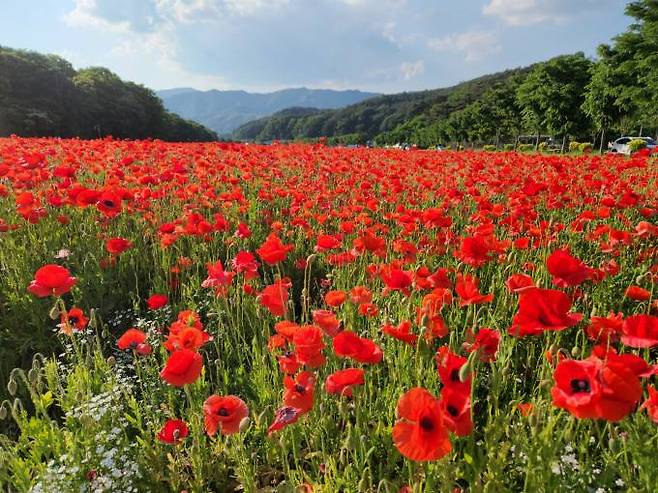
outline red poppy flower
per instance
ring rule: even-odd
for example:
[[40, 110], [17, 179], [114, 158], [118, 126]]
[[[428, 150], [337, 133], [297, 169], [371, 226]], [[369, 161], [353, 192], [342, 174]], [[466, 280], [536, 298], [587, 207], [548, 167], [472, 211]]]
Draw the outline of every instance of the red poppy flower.
[[446, 387], [451, 387], [462, 393], [470, 395], [472, 380], [470, 373], [464, 382], [461, 381], [460, 374], [462, 368], [467, 362], [467, 358], [462, 357], [451, 351], [448, 346], [443, 346], [437, 349], [436, 360], [438, 373], [442, 383]]
[[284, 405], [299, 409], [302, 414], [311, 410], [313, 406], [315, 377], [312, 373], [305, 371], [299, 374], [294, 380], [287, 375], [284, 379], [284, 384], [285, 390], [283, 399]]
[[551, 391], [553, 399], [553, 404], [557, 407], [565, 409], [578, 418], [596, 418], [611, 421], [619, 421], [633, 410], [641, 398], [642, 389], [638, 376], [621, 361], [612, 359], [604, 362], [593, 356], [584, 361], [564, 360], [558, 364], [554, 373], [555, 384]]
[[132, 243], [128, 240], [123, 238], [116, 237], [110, 239], [106, 241], [106, 251], [112, 255], [119, 255], [132, 247]]
[[574, 257], [566, 250], [556, 250], [547, 258], [547, 267], [549, 272], [553, 277], [553, 283], [559, 287], [577, 286], [586, 280], [591, 278], [592, 273], [592, 269], [587, 266], [580, 260]]
[[416, 334], [411, 333], [412, 325], [410, 321], [406, 320], [399, 323], [397, 327], [390, 324], [386, 324], [382, 327], [382, 331], [386, 334], [394, 338], [404, 342], [412, 346], [416, 345], [418, 337]]
[[473, 276], [466, 274], [465, 276], [458, 272], [455, 288], [455, 290], [460, 299], [460, 306], [465, 306], [475, 304], [484, 304], [492, 301], [494, 296], [493, 294], [483, 295], [479, 290], [479, 279]]
[[473, 237], [467, 237], [462, 240], [460, 248], [456, 253], [456, 257], [467, 264], [473, 267], [479, 267], [493, 259], [494, 255], [489, 242], [484, 237], [478, 236]]
[[651, 299], [651, 292], [645, 289], [635, 285], [632, 285], [627, 288], [625, 292], [625, 296], [632, 300], [639, 301], [647, 301]]
[[524, 402], [517, 404], [517, 408], [521, 414], [522, 416], [526, 417], [530, 415], [534, 410], [534, 404], [529, 402]]
[[350, 292], [350, 298], [353, 303], [361, 304], [368, 303], [372, 302], [372, 294], [370, 290], [364, 286], [355, 286]]
[[624, 317], [622, 313], [615, 314], [612, 312], [606, 317], [591, 317], [590, 324], [584, 329], [589, 339], [606, 343], [609, 341], [612, 342], [616, 342], [619, 338], [624, 321]]
[[324, 299], [325, 303], [329, 306], [333, 307], [337, 307], [343, 304], [347, 297], [347, 295], [344, 291], [340, 291], [336, 290], [337, 291], [330, 291], [325, 294]]
[[71, 335], [74, 329], [80, 331], [86, 327], [89, 319], [86, 317], [81, 309], [73, 306], [69, 311], [61, 314], [60, 317], [60, 324], [58, 325], [62, 332], [68, 335]]
[[274, 265], [286, 259], [288, 254], [294, 247], [294, 245], [284, 245], [276, 233], [271, 233], [266, 239], [264, 243], [256, 251], [262, 261], [270, 265]]
[[565, 293], [555, 290], [536, 288], [530, 288], [520, 292], [519, 308], [517, 314], [513, 317], [512, 325], [508, 331], [510, 335], [517, 336], [538, 335], [547, 330], [559, 331], [575, 325], [582, 319], [582, 313], [570, 313], [571, 301]]
[[117, 342], [118, 348], [122, 350], [131, 349], [137, 349], [140, 345], [145, 343], [147, 338], [145, 333], [135, 328], [130, 328], [119, 338]]
[[215, 293], [219, 296], [224, 296], [226, 293], [228, 288], [231, 284], [235, 275], [233, 272], [224, 270], [221, 260], [216, 262], [207, 264], [208, 277], [203, 281], [201, 285], [204, 288], [214, 287]]
[[274, 316], [284, 316], [285, 314], [289, 296], [288, 291], [292, 285], [287, 279], [283, 279], [265, 287], [258, 296], [259, 303], [270, 311]]
[[621, 339], [622, 343], [628, 346], [638, 348], [646, 348], [658, 346], [658, 317], [644, 314], [629, 316], [624, 320], [621, 331], [622, 332]]
[[288, 352], [281, 356], [277, 356], [278, 363], [281, 371], [288, 375], [292, 375], [296, 374], [302, 364], [297, 360], [295, 353]]
[[195, 382], [200, 375], [203, 365], [203, 357], [198, 353], [188, 349], [182, 349], [173, 352], [169, 357], [164, 367], [160, 373], [161, 378], [171, 385], [179, 387]]
[[597, 405], [600, 398], [600, 387], [598, 375], [600, 368], [600, 362], [596, 360], [579, 361], [567, 359], [558, 364], [553, 376], [555, 384], [551, 391], [554, 406], [568, 410], [573, 415], [580, 418], [594, 418], [598, 416]]
[[383, 355], [381, 348], [375, 344], [372, 340], [366, 338], [362, 338], [353, 332], [348, 330], [344, 330], [337, 335], [333, 340], [333, 347], [336, 355], [353, 359], [359, 362], [369, 364], [376, 364], [382, 361]]
[[525, 274], [514, 274], [507, 279], [506, 284], [507, 289], [511, 292], [520, 292], [530, 287], [535, 287], [533, 281], [531, 277]]
[[231, 263], [233, 269], [238, 273], [242, 273], [247, 280], [255, 278], [258, 276], [258, 271], [259, 263], [251, 253], [246, 251], [243, 251], [236, 254]]
[[317, 252], [323, 252], [341, 247], [341, 241], [338, 237], [326, 234], [322, 234], [318, 235], [316, 245], [314, 249]]
[[388, 266], [384, 266], [380, 271], [380, 276], [386, 287], [384, 291], [402, 291], [405, 295], [409, 295], [409, 287], [412, 285], [413, 277], [411, 273], [390, 265]]
[[358, 306], [358, 314], [361, 315], [368, 317], [373, 317], [377, 315], [379, 311], [377, 306], [375, 304], [371, 303], [363, 303]]
[[276, 333], [282, 336], [288, 341], [292, 342], [295, 333], [300, 327], [299, 325], [293, 322], [285, 320], [283, 320], [276, 323], [274, 327]]
[[232, 395], [224, 396], [212, 395], [203, 403], [204, 420], [204, 424], [206, 432], [209, 436], [214, 436], [218, 430], [224, 435], [229, 435], [237, 433], [240, 429], [241, 422], [249, 416], [249, 410], [245, 402], [237, 396]]
[[322, 350], [325, 346], [322, 335], [322, 331], [318, 326], [308, 325], [299, 328], [295, 333], [293, 337], [293, 343], [297, 360], [302, 364], [312, 368], [320, 366], [325, 363], [325, 358], [322, 354]]
[[341, 324], [334, 312], [327, 310], [313, 310], [312, 315], [314, 324], [319, 325], [328, 336], [333, 338], [340, 332], [341, 328]]
[[159, 441], [169, 444], [176, 445], [182, 441], [189, 433], [188, 427], [184, 421], [179, 419], [169, 419], [164, 424], [157, 437]]
[[429, 461], [436, 460], [448, 454], [451, 450], [451, 445], [448, 433], [444, 423], [440, 401], [430, 394], [425, 388], [415, 388], [402, 395], [397, 404], [396, 415], [400, 418], [393, 427], [393, 440], [396, 447], [401, 454], [414, 461]]
[[199, 350], [203, 345], [212, 340], [211, 336], [203, 330], [201, 330], [194, 326], [185, 325], [180, 322], [174, 322], [171, 326], [167, 341], [163, 344], [166, 349], [170, 351], [176, 351], [182, 349], [187, 349], [195, 351]]
[[120, 213], [122, 208], [122, 198], [118, 194], [111, 190], [107, 190], [102, 192], [98, 198], [96, 205], [97, 209], [101, 212], [108, 217], [114, 217]]
[[646, 409], [648, 415], [653, 422], [658, 423], [658, 389], [654, 386], [648, 386], [647, 390], [649, 394], [648, 398], [644, 401], [640, 408], [641, 410]]
[[242, 239], [246, 239], [250, 237], [252, 233], [251, 232], [247, 224], [240, 222], [235, 232], [235, 236]]
[[69, 291], [76, 282], [76, 278], [71, 276], [69, 271], [65, 268], [54, 264], [49, 264], [40, 268], [36, 271], [34, 280], [30, 284], [27, 289], [31, 293], [38, 297], [55, 296], [60, 296]]
[[443, 412], [444, 421], [447, 428], [458, 436], [467, 436], [472, 432], [473, 426], [471, 415], [471, 403], [470, 394], [465, 393], [457, 390], [453, 387], [446, 386], [441, 389], [441, 405]]
[[302, 413], [300, 409], [294, 407], [288, 406], [284, 406], [276, 410], [273, 423], [269, 426], [268, 431], [268, 435], [280, 430], [287, 426], [296, 422]]
[[152, 294], [146, 301], [147, 306], [151, 310], [156, 310], [161, 308], [167, 305], [168, 301], [167, 295], [161, 294]]
[[346, 397], [353, 397], [352, 387], [358, 385], [362, 385], [365, 383], [364, 376], [364, 370], [355, 368], [348, 368], [346, 369], [335, 372], [327, 377], [325, 381], [325, 391], [330, 394], [339, 394]]
[[486, 363], [495, 361], [500, 341], [501, 336], [499, 332], [489, 328], [481, 328], [477, 333], [473, 342], [469, 348], [469, 352], [477, 351], [479, 356], [480, 360]]

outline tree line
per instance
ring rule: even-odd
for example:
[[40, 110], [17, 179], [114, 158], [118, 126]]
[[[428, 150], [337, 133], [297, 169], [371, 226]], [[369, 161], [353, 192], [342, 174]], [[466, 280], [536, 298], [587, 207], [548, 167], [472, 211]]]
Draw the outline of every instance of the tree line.
[[424, 147], [429, 147], [449, 142], [464, 144], [471, 143], [501, 145], [505, 143], [518, 143], [520, 135], [534, 135], [533, 144], [538, 147], [542, 136], [551, 135], [563, 151], [570, 140], [588, 141], [602, 148], [609, 137], [622, 134], [653, 135], [658, 127], [657, 115], [658, 83], [658, 0], [638, 0], [627, 4], [626, 14], [635, 20], [627, 30], [613, 39], [611, 43], [599, 46], [597, 60], [589, 59], [582, 53], [560, 56], [532, 66], [483, 77], [448, 89], [380, 97], [340, 110], [282, 114], [252, 122], [238, 129], [233, 135], [239, 139], [260, 140], [329, 138], [332, 142], [361, 144], [372, 141], [380, 145], [406, 142]]
[[76, 71], [69, 62], [58, 56], [8, 48], [0, 46], [0, 137], [15, 134], [23, 136], [45, 136], [95, 138], [109, 136], [134, 139], [155, 138], [171, 141], [202, 141], [217, 140], [217, 135], [200, 124], [187, 120], [165, 110], [161, 100], [149, 89], [141, 85], [124, 81], [108, 69], [100, 67], [87, 68]]

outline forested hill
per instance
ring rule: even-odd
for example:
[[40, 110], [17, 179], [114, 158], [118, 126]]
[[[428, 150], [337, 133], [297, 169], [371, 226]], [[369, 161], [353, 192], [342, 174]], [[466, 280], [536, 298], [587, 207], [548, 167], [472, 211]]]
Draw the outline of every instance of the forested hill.
[[462, 109], [478, 99], [488, 90], [499, 85], [510, 83], [514, 78], [527, 73], [531, 68], [519, 68], [481, 77], [448, 88], [379, 96], [338, 110], [310, 111], [285, 111], [243, 125], [234, 132], [233, 137], [239, 140], [267, 141], [274, 140], [309, 139], [326, 136], [343, 139], [347, 142], [359, 143], [396, 130], [416, 118], [426, 116], [433, 119], [446, 117], [452, 113]]
[[96, 138], [110, 135], [117, 138], [158, 138], [170, 141], [202, 141], [217, 140], [217, 135], [203, 126], [167, 111], [153, 91], [141, 85], [124, 81], [107, 69], [98, 67], [88, 68], [76, 71], [69, 62], [58, 56], [8, 48], [0, 46], [0, 137], [15, 134], [23, 136], [47, 136]]
[[[599, 47], [596, 60], [581, 52], [559, 56], [532, 66], [485, 76], [444, 89], [377, 97], [339, 110], [325, 111], [289, 111], [242, 126], [234, 134], [235, 139], [260, 141], [328, 138], [329, 143], [357, 144], [372, 140], [377, 144], [411, 143], [427, 148], [442, 143], [485, 145], [513, 147], [521, 134], [532, 135], [535, 149], [545, 146], [555, 151], [557, 141], [564, 152], [568, 143], [596, 144], [602, 151], [610, 137], [622, 135], [658, 135], [658, 0], [635, 0], [627, 5], [625, 14], [633, 19], [627, 30]], [[541, 136], [554, 138], [541, 143]]]

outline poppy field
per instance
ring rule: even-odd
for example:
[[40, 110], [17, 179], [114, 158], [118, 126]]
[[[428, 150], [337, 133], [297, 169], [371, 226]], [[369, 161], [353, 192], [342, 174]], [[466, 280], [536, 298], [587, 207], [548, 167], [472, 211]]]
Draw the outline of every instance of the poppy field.
[[0, 138], [0, 419], [0, 491], [101, 492], [145, 491], [348, 492], [655, 491], [658, 478], [658, 300], [658, 163], [650, 154], [559, 156], [502, 152], [348, 149], [306, 144], [260, 146], [222, 143], [178, 144], [150, 141], [27, 139]]

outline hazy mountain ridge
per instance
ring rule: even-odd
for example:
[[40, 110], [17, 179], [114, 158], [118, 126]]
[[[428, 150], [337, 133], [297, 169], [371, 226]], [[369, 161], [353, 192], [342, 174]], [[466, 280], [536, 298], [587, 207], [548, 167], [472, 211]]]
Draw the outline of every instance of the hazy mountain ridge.
[[291, 107], [304, 107], [322, 109], [335, 109], [358, 103], [378, 95], [379, 94], [352, 90], [339, 91], [327, 89], [314, 89], [300, 88], [286, 89], [269, 93], [249, 93], [245, 91], [222, 91], [216, 90], [200, 91], [189, 88], [175, 88], [156, 92], [167, 109], [205, 125], [222, 135], [228, 135], [241, 125]]

